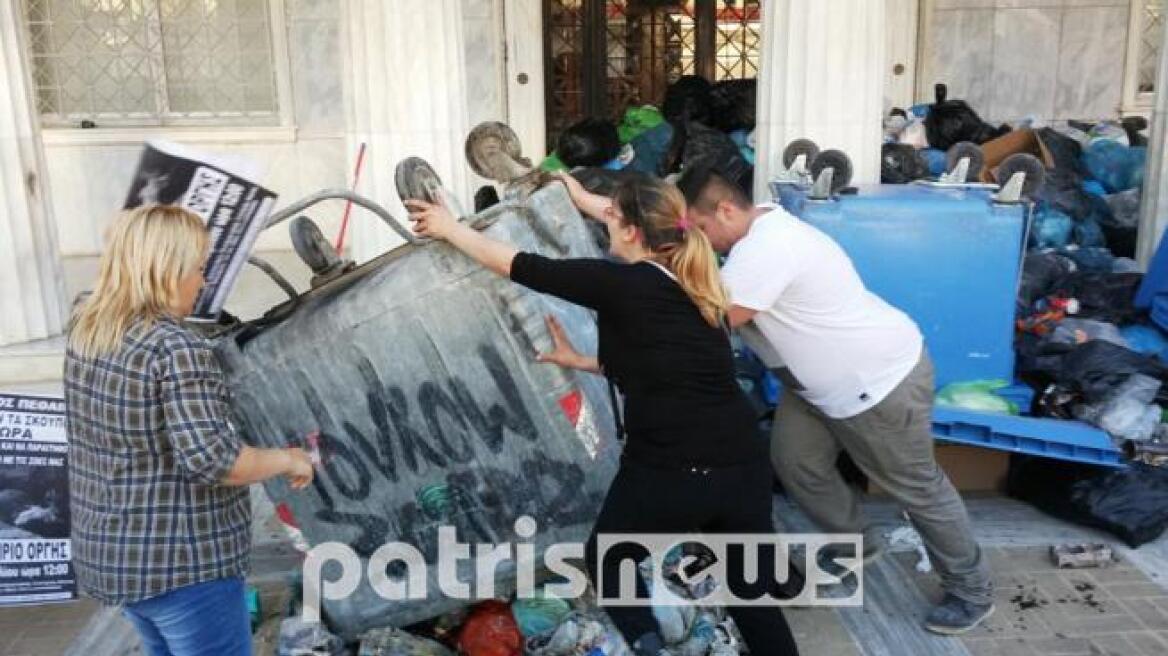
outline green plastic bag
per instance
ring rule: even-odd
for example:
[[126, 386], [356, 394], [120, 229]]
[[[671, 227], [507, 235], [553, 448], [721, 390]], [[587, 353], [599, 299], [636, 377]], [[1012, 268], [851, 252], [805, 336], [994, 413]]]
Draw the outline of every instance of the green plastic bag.
[[1014, 415], [1019, 414], [1019, 409], [1015, 403], [995, 394], [995, 390], [1001, 389], [1009, 386], [1009, 381], [999, 380], [980, 380], [952, 383], [944, 387], [936, 394], [936, 402], [937, 406], [953, 407], [971, 410]]
[[549, 172], [566, 171], [568, 167], [560, 159], [557, 153], [553, 151], [540, 163], [539, 167], [542, 171]]
[[617, 127], [620, 144], [628, 143], [641, 134], [665, 122], [663, 115], [656, 107], [649, 105], [638, 107], [631, 107], [627, 109], [621, 122]]

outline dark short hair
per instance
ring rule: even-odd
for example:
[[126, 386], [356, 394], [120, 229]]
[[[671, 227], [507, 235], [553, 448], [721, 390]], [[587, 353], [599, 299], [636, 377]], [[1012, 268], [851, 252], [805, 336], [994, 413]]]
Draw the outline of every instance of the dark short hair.
[[676, 183], [685, 197], [687, 204], [701, 212], [706, 213], [713, 211], [715, 204], [722, 200], [729, 200], [741, 209], [750, 209], [752, 204], [747, 193], [727, 176], [713, 166], [700, 164], [686, 168]]
[[556, 151], [560, 159], [571, 168], [579, 167], [602, 166], [618, 156], [621, 148], [618, 131], [614, 123], [607, 120], [595, 118], [587, 118], [568, 127], [558, 138]]

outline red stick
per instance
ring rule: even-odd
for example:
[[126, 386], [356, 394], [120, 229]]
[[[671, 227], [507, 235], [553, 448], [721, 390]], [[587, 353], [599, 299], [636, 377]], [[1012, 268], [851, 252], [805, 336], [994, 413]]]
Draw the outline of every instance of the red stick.
[[[352, 205], [352, 200], [347, 200], [340, 228], [335, 244], [335, 248], [338, 254], [342, 254]], [[358, 184], [361, 171], [366, 150], [366, 143], [362, 142], [359, 149], [358, 156], [355, 167], [353, 181], [351, 189], [355, 191]]]

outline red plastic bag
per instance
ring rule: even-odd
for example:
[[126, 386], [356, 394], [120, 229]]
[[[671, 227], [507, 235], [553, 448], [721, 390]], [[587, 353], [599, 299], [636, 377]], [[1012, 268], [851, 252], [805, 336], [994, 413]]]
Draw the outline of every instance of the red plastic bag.
[[457, 643], [459, 651], [467, 656], [523, 656], [523, 638], [508, 604], [498, 601], [486, 601], [475, 607], [461, 629]]

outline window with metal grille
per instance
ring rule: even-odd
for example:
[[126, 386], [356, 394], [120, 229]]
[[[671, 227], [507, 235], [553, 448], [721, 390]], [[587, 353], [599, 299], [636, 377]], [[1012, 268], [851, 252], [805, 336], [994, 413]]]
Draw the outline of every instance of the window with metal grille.
[[1148, 108], [1153, 104], [1159, 63], [1164, 35], [1164, 8], [1161, 0], [1131, 0], [1128, 42], [1128, 49], [1124, 89], [1124, 106], [1126, 110], [1135, 111]]
[[46, 126], [76, 126], [87, 120], [99, 127], [216, 124], [271, 125], [279, 122], [278, 87], [274, 59], [270, 0], [23, 0], [38, 109]]
[[761, 44], [761, 0], [544, 0], [547, 87], [547, 127], [551, 140], [570, 124], [588, 116], [603, 116], [618, 119], [628, 106], [661, 103], [666, 87], [683, 75], [701, 75], [712, 81], [757, 77]]

